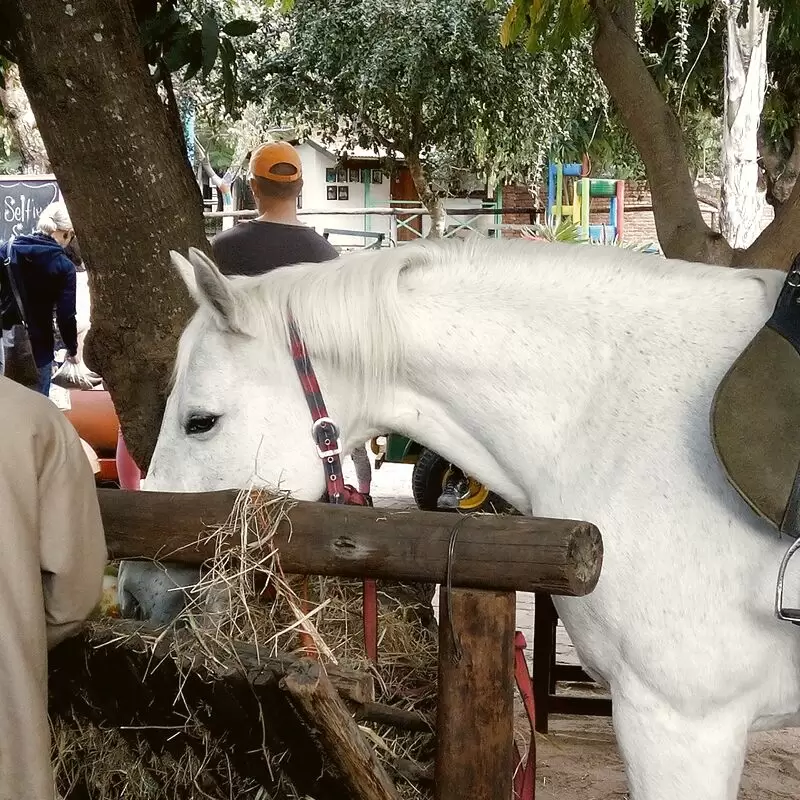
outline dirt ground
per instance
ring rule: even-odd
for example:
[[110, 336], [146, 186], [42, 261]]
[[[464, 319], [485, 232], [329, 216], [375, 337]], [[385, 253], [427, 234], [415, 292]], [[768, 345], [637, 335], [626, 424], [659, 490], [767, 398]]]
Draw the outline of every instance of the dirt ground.
[[[606, 718], [571, 717], [554, 715], [549, 720], [550, 732], [546, 735], [537, 734], [537, 771], [536, 800], [628, 800], [626, 781], [616, 747], [610, 720]], [[800, 797], [800, 730], [752, 734], [739, 800], [795, 800]]]

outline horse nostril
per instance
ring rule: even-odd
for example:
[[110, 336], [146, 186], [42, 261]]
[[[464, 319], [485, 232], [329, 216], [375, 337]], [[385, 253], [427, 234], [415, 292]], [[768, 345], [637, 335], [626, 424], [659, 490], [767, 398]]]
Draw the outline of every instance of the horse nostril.
[[140, 604], [135, 596], [128, 589], [122, 591], [121, 606], [121, 613], [124, 618], [133, 619], [137, 621], [145, 621], [145, 616]]

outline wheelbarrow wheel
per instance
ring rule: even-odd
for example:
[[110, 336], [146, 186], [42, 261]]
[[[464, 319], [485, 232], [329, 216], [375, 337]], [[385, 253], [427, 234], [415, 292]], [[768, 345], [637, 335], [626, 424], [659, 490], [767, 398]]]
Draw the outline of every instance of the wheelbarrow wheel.
[[501, 498], [448, 462], [432, 450], [424, 448], [420, 453], [414, 466], [412, 477], [412, 491], [416, 505], [420, 510], [439, 511], [459, 511], [464, 512], [483, 511], [501, 513], [513, 512], [513, 508]]

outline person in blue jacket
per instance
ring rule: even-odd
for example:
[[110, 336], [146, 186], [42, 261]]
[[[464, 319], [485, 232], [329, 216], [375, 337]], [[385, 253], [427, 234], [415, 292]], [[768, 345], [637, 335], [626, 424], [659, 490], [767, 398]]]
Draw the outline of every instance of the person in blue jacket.
[[4, 335], [23, 320], [27, 326], [34, 358], [39, 374], [39, 392], [49, 395], [54, 353], [53, 312], [70, 361], [78, 364], [78, 347], [76, 317], [76, 268], [65, 250], [74, 237], [74, 230], [64, 202], [56, 202], [49, 205], [42, 213], [33, 234], [19, 236], [10, 241], [11, 254], [9, 263], [23, 308], [19, 309], [5, 263], [9, 256], [9, 241], [0, 245], [0, 310]]

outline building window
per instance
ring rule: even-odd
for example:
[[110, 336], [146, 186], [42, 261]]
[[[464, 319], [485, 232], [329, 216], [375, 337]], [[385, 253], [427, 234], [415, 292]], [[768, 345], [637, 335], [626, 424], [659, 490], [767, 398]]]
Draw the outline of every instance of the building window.
[[326, 183], [336, 183], [336, 168], [326, 168], [325, 172], [326, 178]]
[[337, 186], [327, 186], [327, 200], [337, 200]]
[[349, 186], [338, 186], [338, 200], [349, 200]]

